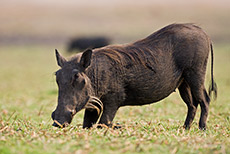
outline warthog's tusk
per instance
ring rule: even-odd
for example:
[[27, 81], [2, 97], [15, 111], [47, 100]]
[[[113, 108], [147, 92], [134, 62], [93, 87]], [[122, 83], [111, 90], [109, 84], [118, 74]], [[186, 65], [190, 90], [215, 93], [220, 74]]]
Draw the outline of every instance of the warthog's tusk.
[[[100, 119], [102, 115], [103, 111], [103, 104], [100, 99], [94, 96], [90, 96], [90, 98], [86, 105], [85, 106], [86, 109], [96, 109], [99, 116], [98, 121], [96, 122], [97, 124]], [[95, 105], [93, 104], [96, 104], [100, 106], [100, 108]]]
[[98, 97], [91, 96], [89, 101], [91, 102], [95, 102], [96, 103], [100, 106], [102, 111], [103, 111], [103, 104], [100, 99], [96, 98]]
[[89, 102], [89, 103], [86, 104], [85, 108], [90, 109], [96, 109], [99, 115], [100, 113], [100, 109], [96, 106]]
[[63, 128], [63, 124], [62, 126], [57, 120], [54, 120], [54, 124], [55, 123], [61, 128]]

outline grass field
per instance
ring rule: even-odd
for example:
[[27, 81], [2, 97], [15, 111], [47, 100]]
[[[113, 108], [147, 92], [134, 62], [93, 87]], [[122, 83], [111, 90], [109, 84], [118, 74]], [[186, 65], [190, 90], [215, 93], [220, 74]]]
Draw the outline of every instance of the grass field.
[[[207, 131], [200, 131], [197, 124], [199, 119], [200, 109], [198, 111], [192, 127], [190, 131], [185, 131], [182, 127], [187, 112], [187, 108], [176, 92], [166, 99], [158, 103], [150, 105], [138, 107], [123, 107], [118, 112], [114, 122], [118, 122], [122, 125], [121, 129], [115, 130], [108, 128], [99, 129], [95, 128], [87, 130], [82, 129], [82, 125], [83, 111], [77, 114], [69, 127], [62, 129], [52, 128], [51, 112], [55, 109], [57, 100], [57, 88], [54, 73], [57, 69], [53, 48], [49, 46], [0, 46], [0, 92], [0, 153], [101, 153], [200, 153], [230, 153], [230, 97], [229, 93], [230, 89], [230, 45], [215, 45], [215, 66], [214, 68], [216, 80], [218, 84], [218, 100], [210, 104], [210, 112], [207, 124], [208, 128]], [[207, 77], [207, 86], [210, 79], [210, 66], [208, 66]]]

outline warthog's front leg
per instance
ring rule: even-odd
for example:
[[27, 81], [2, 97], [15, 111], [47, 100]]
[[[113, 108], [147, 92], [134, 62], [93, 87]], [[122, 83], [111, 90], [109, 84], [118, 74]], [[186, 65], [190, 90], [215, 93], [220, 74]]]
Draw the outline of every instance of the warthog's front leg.
[[105, 125], [109, 127], [112, 127], [113, 126], [112, 122], [114, 118], [116, 113], [123, 101], [124, 101], [125, 97], [120, 97], [124, 95], [124, 93], [121, 94], [120, 92], [116, 93], [111, 93], [102, 98], [102, 101], [104, 105], [104, 110], [100, 119], [99, 124]]
[[112, 122], [118, 109], [118, 107], [106, 107], [105, 105], [105, 107], [100, 120], [99, 123], [100, 124], [104, 125], [103, 124], [109, 127], [112, 127], [113, 126]]
[[100, 115], [98, 114], [97, 110], [92, 110], [86, 109], [85, 111], [83, 124], [83, 128], [89, 128], [93, 126], [93, 123], [94, 125], [97, 121]]

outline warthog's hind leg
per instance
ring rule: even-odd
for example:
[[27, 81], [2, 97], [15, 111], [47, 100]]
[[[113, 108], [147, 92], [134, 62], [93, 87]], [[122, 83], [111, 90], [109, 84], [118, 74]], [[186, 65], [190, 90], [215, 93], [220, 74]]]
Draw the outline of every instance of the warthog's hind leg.
[[187, 82], [191, 90], [191, 92], [193, 99], [193, 104], [200, 104], [201, 110], [200, 120], [199, 123], [199, 127], [201, 130], [205, 130], [206, 128], [206, 123], [208, 115], [209, 104], [210, 100], [205, 88], [204, 83], [204, 79], [205, 75], [204, 72], [206, 71], [202, 71], [197, 69], [197, 71], [192, 71], [187, 73], [185, 79]]
[[193, 96], [192, 98], [191, 90], [187, 83], [185, 82], [187, 81], [183, 81], [183, 82], [179, 87], [179, 89], [178, 87], [181, 97], [186, 104], [188, 108], [187, 116], [184, 124], [184, 128], [186, 129], [190, 129], [192, 123], [196, 114], [197, 107], [198, 105], [197, 103], [193, 101]]

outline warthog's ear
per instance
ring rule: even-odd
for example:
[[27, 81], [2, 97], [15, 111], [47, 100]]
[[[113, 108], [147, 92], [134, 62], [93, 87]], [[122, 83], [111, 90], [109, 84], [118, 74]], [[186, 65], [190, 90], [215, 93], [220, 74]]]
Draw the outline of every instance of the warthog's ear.
[[63, 67], [66, 62], [66, 59], [60, 55], [57, 49], [55, 49], [56, 56], [57, 62], [57, 64], [61, 67]]
[[85, 50], [81, 57], [80, 63], [83, 67], [84, 68], [86, 69], [90, 64], [91, 62], [92, 50], [91, 49], [87, 49], [86, 52]]

